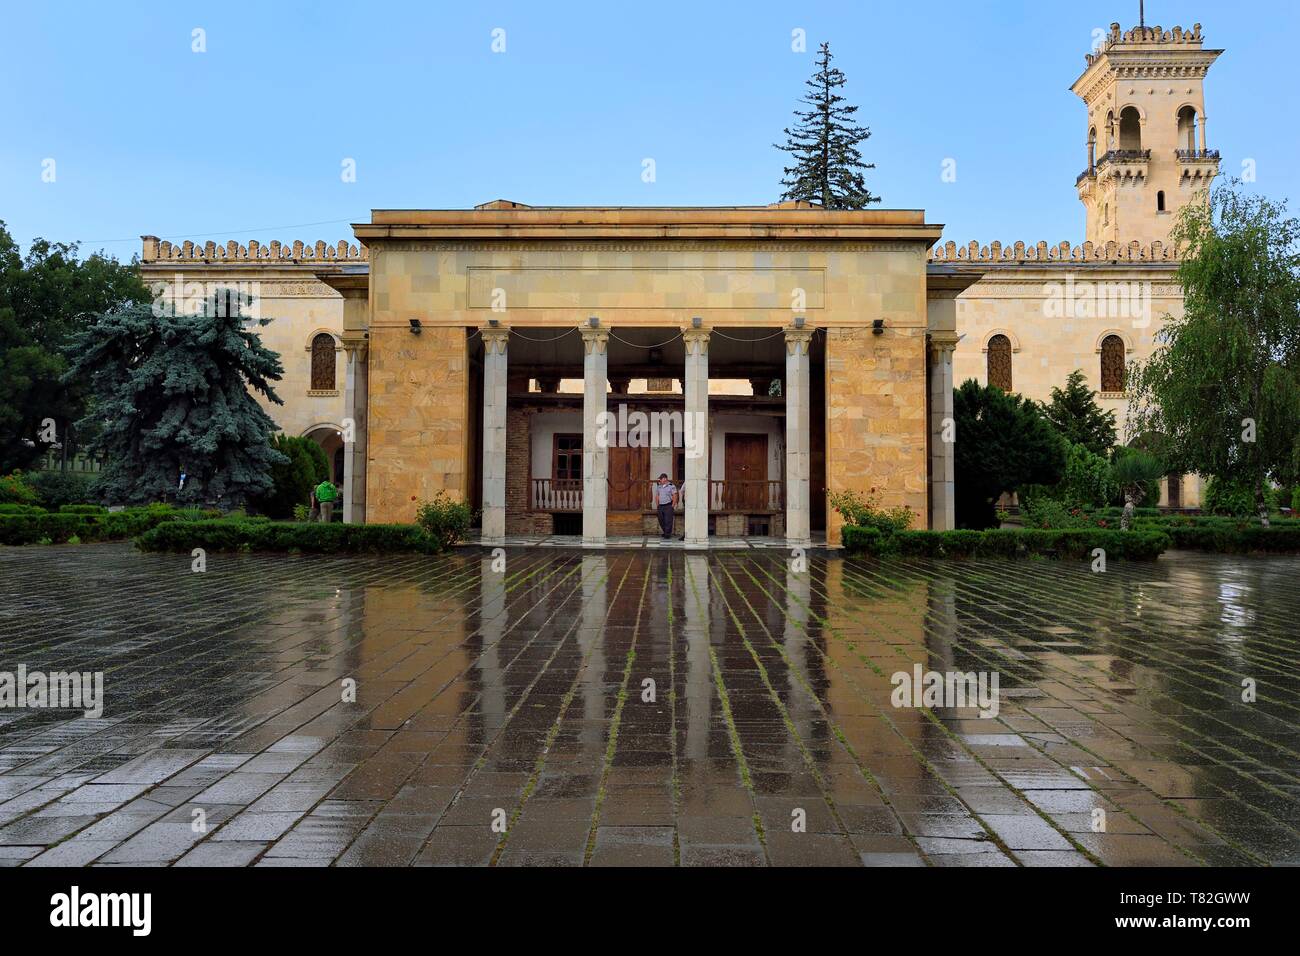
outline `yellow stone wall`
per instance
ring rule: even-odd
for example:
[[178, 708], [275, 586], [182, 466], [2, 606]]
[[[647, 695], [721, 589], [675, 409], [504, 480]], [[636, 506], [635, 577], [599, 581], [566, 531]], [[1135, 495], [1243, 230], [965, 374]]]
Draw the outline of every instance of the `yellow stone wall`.
[[[905, 505], [918, 515], [914, 528], [928, 527], [927, 484], [927, 434], [925, 328], [888, 328], [879, 337], [868, 327], [830, 329], [827, 333], [826, 356], [827, 371], [826, 482], [829, 490], [855, 490], [865, 497], [873, 493], [880, 507], [891, 508]], [[840, 522], [834, 511], [828, 508], [828, 545], [840, 544]]]
[[406, 328], [371, 328], [369, 352], [369, 433], [367, 487], [367, 523], [413, 522], [417, 502], [444, 490], [459, 501], [467, 498], [468, 377], [465, 329], [426, 327], [416, 336]]

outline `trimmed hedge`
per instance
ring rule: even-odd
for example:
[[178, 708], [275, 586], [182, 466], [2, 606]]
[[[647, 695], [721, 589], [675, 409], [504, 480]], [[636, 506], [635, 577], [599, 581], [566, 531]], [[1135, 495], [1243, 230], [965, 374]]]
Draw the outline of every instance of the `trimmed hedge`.
[[83, 542], [118, 540], [135, 537], [163, 523], [178, 522], [188, 523], [212, 516], [215, 512], [192, 509], [176, 509], [166, 504], [131, 508], [111, 513], [101, 509], [94, 512], [84, 512], [77, 506], [66, 508], [57, 513], [48, 513], [39, 508], [26, 512], [0, 511], [0, 545], [21, 545], [34, 544], [47, 539], [53, 543], [64, 543], [74, 536]]
[[1170, 536], [1160, 531], [1139, 530], [1126, 532], [1106, 529], [1069, 529], [1065, 530], [1013, 529], [934, 531], [907, 531], [885, 536], [876, 529], [845, 525], [842, 532], [844, 546], [849, 552], [878, 555], [889, 554], [936, 557], [1017, 557], [1040, 555], [1074, 558], [1089, 558], [1094, 548], [1103, 548], [1108, 558], [1126, 558], [1136, 560], [1153, 560], [1172, 545]]
[[1300, 528], [1292, 523], [1281, 526], [1273, 525], [1267, 528], [1256, 525], [1240, 528], [1234, 521], [1218, 525], [1169, 526], [1163, 529], [1172, 539], [1176, 548], [1224, 553], [1277, 552], [1300, 552]]
[[317, 553], [381, 553], [404, 552], [435, 553], [440, 550], [437, 542], [416, 525], [358, 525], [354, 524], [251, 521], [225, 519], [188, 522], [169, 522], [160, 524], [137, 539], [136, 546], [145, 551], [188, 552], [195, 548], [218, 551], [245, 550], [268, 551], [299, 551]]

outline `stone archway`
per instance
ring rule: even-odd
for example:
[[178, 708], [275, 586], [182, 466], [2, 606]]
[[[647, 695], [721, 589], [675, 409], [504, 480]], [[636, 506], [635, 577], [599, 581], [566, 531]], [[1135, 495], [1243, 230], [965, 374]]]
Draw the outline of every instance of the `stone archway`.
[[329, 464], [329, 476], [332, 483], [340, 488], [343, 484], [345, 455], [341, 427], [331, 424], [320, 424], [305, 430], [302, 437], [309, 438], [322, 448]]

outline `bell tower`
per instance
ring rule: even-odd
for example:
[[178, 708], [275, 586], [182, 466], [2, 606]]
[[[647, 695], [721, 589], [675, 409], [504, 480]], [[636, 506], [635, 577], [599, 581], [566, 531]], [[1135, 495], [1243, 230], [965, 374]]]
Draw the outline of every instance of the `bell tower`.
[[1108, 34], [1086, 59], [1086, 69], [1070, 88], [1087, 107], [1086, 143], [1087, 166], [1075, 184], [1086, 211], [1086, 239], [1094, 244], [1166, 241], [1178, 210], [1207, 188], [1219, 170], [1219, 152], [1208, 148], [1203, 81], [1210, 67], [1223, 51], [1203, 49], [1200, 23], [1190, 29], [1140, 25], [1124, 33], [1114, 22]]

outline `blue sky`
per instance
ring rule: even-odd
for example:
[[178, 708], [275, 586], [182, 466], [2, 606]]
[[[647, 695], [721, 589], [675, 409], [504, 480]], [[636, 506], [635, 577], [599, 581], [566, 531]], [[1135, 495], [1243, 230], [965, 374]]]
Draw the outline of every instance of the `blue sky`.
[[[756, 204], [777, 200], [784, 155], [771, 147], [789, 123], [819, 41], [826, 39], [849, 80], [846, 94], [873, 133], [863, 152], [877, 165], [868, 182], [889, 208], [925, 208], [929, 221], [947, 223], [945, 239], [1079, 241], [1084, 217], [1072, 184], [1085, 163], [1083, 106], [1069, 91], [1097, 28], [1136, 25], [1138, 0], [1083, 4], [1036, 0], [807, 3], [406, 3], [236, 2], [218, 4], [34, 3], [7, 5], [0, 34], [0, 217], [24, 247], [34, 236], [75, 241], [129, 259], [144, 232], [175, 239], [337, 240], [374, 208], [464, 207], [500, 197], [533, 204], [687, 205]], [[1245, 157], [1256, 160], [1259, 191], [1300, 203], [1300, 136], [1286, 109], [1300, 8], [1293, 0], [1232, 5], [1215, 0], [1148, 0], [1147, 22], [1168, 27], [1202, 22], [1209, 47], [1225, 49], [1206, 85], [1210, 146], [1223, 151], [1225, 171], [1236, 173]], [[806, 30], [809, 53], [791, 52], [793, 29]], [[191, 52], [194, 28], [206, 31], [206, 53]], [[940, 180], [946, 158], [956, 159], [956, 183]], [[493, 29], [505, 30], [505, 53], [491, 52]], [[641, 180], [644, 158], [655, 160], [655, 182]], [[341, 181], [346, 158], [356, 162], [356, 182]], [[55, 160], [55, 182], [41, 182], [46, 159]]]

